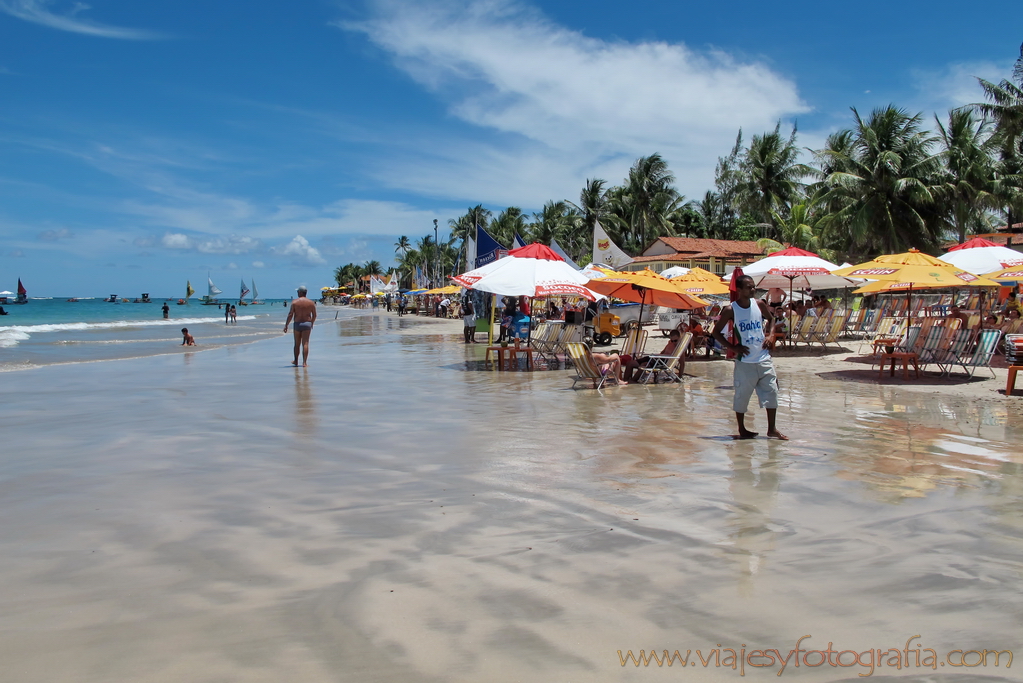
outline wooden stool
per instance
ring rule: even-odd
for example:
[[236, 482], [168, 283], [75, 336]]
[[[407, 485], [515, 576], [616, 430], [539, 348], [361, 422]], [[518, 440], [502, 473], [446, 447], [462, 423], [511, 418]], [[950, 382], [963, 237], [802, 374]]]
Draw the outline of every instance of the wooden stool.
[[920, 379], [920, 373], [917, 354], [912, 352], [894, 352], [890, 353], [886, 352], [881, 355], [879, 378], [883, 377], [886, 361], [891, 360], [891, 364], [890, 375], [894, 377], [896, 365], [901, 359], [903, 367], [903, 379], [908, 381], [908, 367], [911, 362], [916, 373], [916, 378]]
[[1023, 370], [1023, 365], [1013, 365], [1008, 368], [1007, 382], [1005, 394], [1007, 396], [1011, 395], [1014, 389], [1017, 372]]

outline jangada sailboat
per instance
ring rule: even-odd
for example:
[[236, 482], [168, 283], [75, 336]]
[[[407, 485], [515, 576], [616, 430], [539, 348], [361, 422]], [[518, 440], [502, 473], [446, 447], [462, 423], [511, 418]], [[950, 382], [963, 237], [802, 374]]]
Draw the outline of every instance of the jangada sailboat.
[[250, 305], [264, 305], [264, 302], [258, 300], [258, 291], [255, 284], [254, 279], [252, 281], [252, 300], [250, 301]]
[[200, 298], [203, 305], [220, 305], [220, 302], [216, 299], [216, 295], [222, 294], [222, 290], [216, 287], [208, 273], [208, 294]]
[[19, 277], [16, 299], [10, 301], [9, 297], [12, 293], [8, 291], [0, 292], [0, 304], [4, 305], [17, 304], [24, 304], [28, 303], [27, 292]]
[[250, 291], [242, 278], [240, 288], [240, 293], [239, 300], [238, 304], [243, 306], [248, 305], [248, 302], [244, 302], [244, 298]]

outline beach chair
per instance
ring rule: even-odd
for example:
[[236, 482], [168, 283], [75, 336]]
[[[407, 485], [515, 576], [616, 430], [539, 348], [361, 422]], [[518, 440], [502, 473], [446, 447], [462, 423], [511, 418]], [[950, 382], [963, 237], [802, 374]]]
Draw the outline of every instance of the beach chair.
[[633, 357], [642, 355], [648, 338], [649, 332], [640, 328], [635, 328], [628, 332], [621, 348], [620, 355], [628, 355]]
[[[928, 364], [939, 364], [939, 355], [943, 346], [943, 342], [957, 331], [958, 325], [952, 326], [936, 325], [932, 325], [928, 331], [926, 336], [918, 348], [917, 353], [920, 364], [925, 366]], [[960, 323], [961, 321], [955, 319], [954, 323]]]
[[962, 356], [966, 355], [973, 346], [976, 335], [974, 331], [967, 329], [958, 329], [946, 338], [943, 345], [934, 353], [936, 361], [941, 371], [942, 376], [948, 376], [951, 370]]
[[550, 341], [552, 353], [556, 355], [560, 353], [564, 355], [567, 363], [572, 361], [571, 357], [568, 353], [567, 348], [567, 344], [572, 343], [582, 343], [583, 339], [583, 329], [582, 325], [564, 324], [557, 338]]
[[838, 339], [842, 334], [846, 326], [846, 314], [841, 313], [833, 316], [824, 334], [819, 337], [817, 341], [821, 343], [822, 347], [827, 348], [827, 344], [833, 343], [838, 347]]
[[894, 317], [882, 317], [877, 326], [871, 341], [872, 345], [872, 355], [877, 355], [879, 348], [885, 344], [888, 340], [901, 337], [902, 331], [902, 326], [904, 321]]
[[820, 340], [826, 333], [831, 321], [831, 316], [819, 317], [815, 319], [813, 324], [803, 341], [809, 346], [820, 341]]
[[547, 322], [542, 322], [532, 332], [529, 339], [530, 345], [537, 357], [546, 360], [551, 352], [551, 348], [549, 342], [552, 334], [557, 332], [554, 325]]
[[613, 378], [611, 373], [602, 371], [593, 358], [589, 349], [583, 342], [566, 342], [565, 347], [566, 353], [571, 359], [577, 374], [573, 379], [572, 389], [576, 389], [577, 382], [585, 381], [592, 382], [593, 388], [598, 389], [602, 388], [606, 382]]
[[847, 315], [846, 321], [842, 333], [846, 336], [851, 337], [855, 334], [860, 333], [866, 318], [866, 309], [861, 308]]
[[811, 334], [814, 326], [819, 320], [817, 317], [806, 315], [798, 321], [791, 333], [790, 340], [793, 345], [801, 342], [808, 343], [812, 337]]
[[640, 383], [647, 384], [652, 377], [655, 383], [660, 379], [668, 380], [681, 383], [685, 363], [683, 359], [693, 337], [692, 333], [684, 332], [673, 353], [669, 355], [650, 355], [647, 367], [641, 369]]
[[976, 346], [972, 354], [961, 355], [950, 367], [960, 366], [967, 374], [967, 379], [972, 378], [978, 368], [983, 367], [987, 368], [995, 378], [995, 374], [990, 364], [1002, 332], [1000, 329], [985, 329], [978, 335]]

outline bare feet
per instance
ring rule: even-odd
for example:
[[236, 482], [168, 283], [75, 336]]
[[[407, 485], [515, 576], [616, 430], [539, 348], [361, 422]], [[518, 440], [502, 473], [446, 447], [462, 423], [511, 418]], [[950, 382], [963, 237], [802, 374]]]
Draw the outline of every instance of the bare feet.
[[789, 440], [789, 438], [785, 435], [776, 430], [769, 430], [767, 433], [768, 438], [771, 438], [781, 440]]
[[292, 365], [297, 367], [298, 363], [297, 358], [296, 360], [292, 362]]
[[737, 440], [743, 440], [754, 439], [760, 434], [757, 432], [745, 430], [736, 435], [732, 437]]

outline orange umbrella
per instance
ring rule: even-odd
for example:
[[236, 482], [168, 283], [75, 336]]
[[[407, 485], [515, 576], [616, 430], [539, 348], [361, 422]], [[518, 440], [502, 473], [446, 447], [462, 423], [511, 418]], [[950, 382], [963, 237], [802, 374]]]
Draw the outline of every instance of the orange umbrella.
[[708, 302], [687, 292], [684, 284], [663, 277], [648, 268], [638, 272], [613, 272], [602, 278], [590, 280], [585, 286], [596, 292], [627, 301], [661, 306], [677, 309], [689, 309], [707, 306]]
[[694, 267], [688, 273], [670, 279], [673, 283], [681, 284], [687, 293], [696, 295], [719, 294], [725, 294], [729, 292], [729, 287], [714, 273], [698, 267]]

